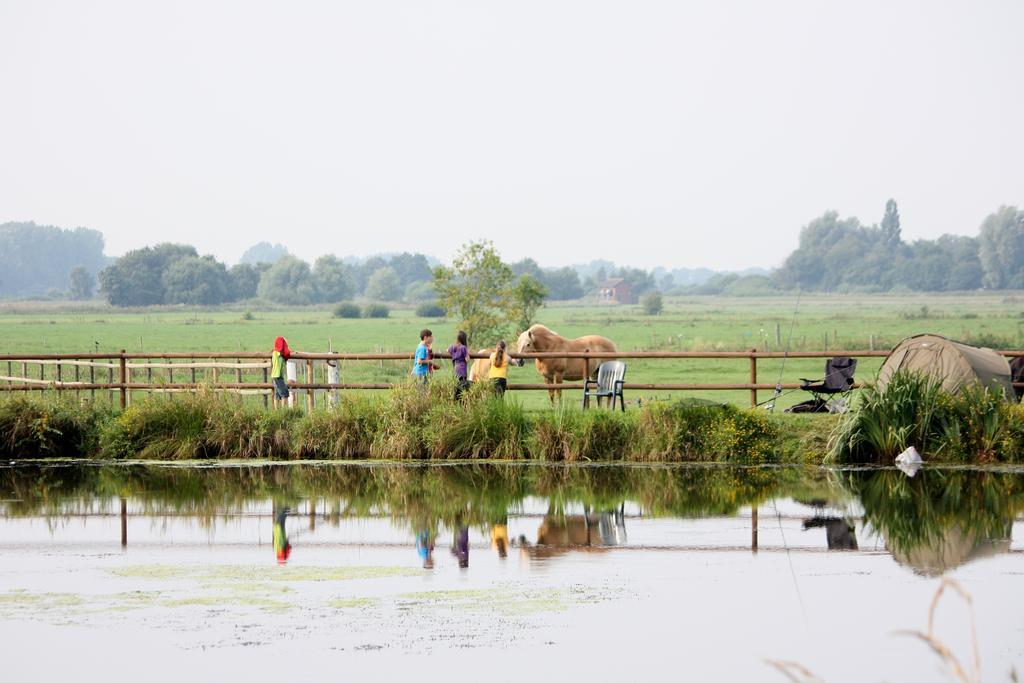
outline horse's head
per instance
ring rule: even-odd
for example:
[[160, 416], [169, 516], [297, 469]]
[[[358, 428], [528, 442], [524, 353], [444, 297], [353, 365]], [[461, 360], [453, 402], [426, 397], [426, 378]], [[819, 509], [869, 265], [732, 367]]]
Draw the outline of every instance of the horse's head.
[[[521, 333], [518, 338], [517, 345], [517, 353], [531, 353], [536, 351], [536, 349], [532, 328]], [[514, 362], [521, 367], [525, 362], [522, 358], [514, 359]]]

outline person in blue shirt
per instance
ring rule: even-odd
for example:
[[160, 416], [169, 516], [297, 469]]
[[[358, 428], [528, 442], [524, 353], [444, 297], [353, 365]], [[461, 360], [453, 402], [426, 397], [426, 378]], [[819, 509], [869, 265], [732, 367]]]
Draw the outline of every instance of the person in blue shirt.
[[428, 380], [430, 372], [434, 369], [439, 369], [434, 366], [432, 355], [431, 346], [433, 339], [431, 330], [427, 329], [422, 329], [420, 335], [421, 342], [417, 347], [414, 356], [414, 364], [412, 369], [412, 373], [416, 380], [425, 384]]

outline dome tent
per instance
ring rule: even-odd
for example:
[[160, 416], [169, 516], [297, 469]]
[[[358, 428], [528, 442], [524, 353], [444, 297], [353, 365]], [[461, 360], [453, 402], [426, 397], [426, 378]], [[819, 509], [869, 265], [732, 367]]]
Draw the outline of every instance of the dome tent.
[[921, 334], [904, 339], [889, 354], [879, 371], [876, 386], [879, 393], [884, 393], [886, 386], [894, 374], [900, 370], [920, 373], [940, 380], [942, 388], [951, 393], [957, 393], [966, 386], [976, 384], [999, 389], [1007, 399], [1014, 396], [1009, 364], [1005, 357], [991, 349], [974, 347], [932, 334]]

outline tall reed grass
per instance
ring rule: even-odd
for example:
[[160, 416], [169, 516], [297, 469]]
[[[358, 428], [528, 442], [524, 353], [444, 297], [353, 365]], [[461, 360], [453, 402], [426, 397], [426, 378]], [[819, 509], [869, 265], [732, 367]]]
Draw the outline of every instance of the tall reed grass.
[[84, 407], [66, 399], [15, 397], [5, 401], [0, 401], [0, 457], [7, 458], [30, 457], [72, 457], [97, 451], [100, 425], [110, 417], [109, 411], [100, 407], [88, 406]]
[[917, 373], [897, 372], [882, 393], [871, 387], [863, 389], [852, 410], [843, 417], [830, 438], [826, 460], [835, 463], [864, 463], [891, 464], [897, 455], [911, 445], [922, 453], [948, 461], [974, 462], [1019, 461], [1024, 453], [1024, 413], [1020, 406], [1009, 402], [996, 390], [980, 386], [971, 386], [954, 395], [943, 390], [937, 379]]
[[185, 460], [192, 459], [386, 458], [390, 459], [467, 458], [527, 459], [564, 462], [587, 461], [718, 461], [752, 463], [778, 460], [778, 426], [761, 414], [732, 407], [681, 404], [656, 406], [622, 413], [599, 409], [584, 411], [570, 405], [533, 413], [525, 411], [513, 395], [497, 398], [486, 384], [476, 385], [459, 400], [453, 399], [453, 384], [438, 381], [426, 387], [410, 383], [376, 396], [345, 395], [337, 407], [305, 413], [298, 410], [270, 411], [207, 391], [174, 398], [150, 397], [117, 414], [84, 407], [26, 399], [0, 403], [0, 447], [11, 457], [59, 456]]

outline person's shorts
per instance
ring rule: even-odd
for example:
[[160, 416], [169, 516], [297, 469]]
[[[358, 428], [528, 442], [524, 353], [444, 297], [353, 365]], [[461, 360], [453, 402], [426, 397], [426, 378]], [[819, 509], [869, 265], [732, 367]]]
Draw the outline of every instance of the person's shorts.
[[275, 398], [279, 400], [283, 400], [288, 398], [290, 394], [287, 382], [282, 378], [278, 377], [274, 378], [275, 392]]

